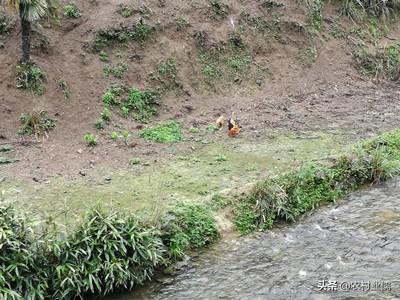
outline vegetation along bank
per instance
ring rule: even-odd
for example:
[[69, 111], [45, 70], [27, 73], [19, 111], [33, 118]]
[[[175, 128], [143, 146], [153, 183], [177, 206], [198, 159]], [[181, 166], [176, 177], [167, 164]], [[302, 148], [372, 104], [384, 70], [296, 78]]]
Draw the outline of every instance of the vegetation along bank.
[[324, 203], [333, 202], [340, 197], [365, 185], [378, 183], [398, 174], [400, 170], [400, 130], [395, 130], [364, 141], [327, 163], [315, 163], [307, 164], [295, 171], [269, 178], [256, 184], [250, 192], [236, 199], [228, 199], [222, 196], [215, 196], [209, 202], [201, 204], [180, 204], [154, 221], [148, 217], [117, 212], [107, 212], [99, 208], [92, 209], [81, 224], [72, 233], [63, 234], [61, 229], [50, 222], [39, 225], [9, 206], [0, 206], [0, 294], [3, 299], [70, 299], [104, 295], [120, 289], [131, 289], [151, 279], [156, 269], [162, 269], [181, 258], [190, 251], [213, 244], [221, 235], [214, 217], [223, 209], [231, 211], [236, 229], [243, 234], [258, 230], [264, 230], [272, 227], [276, 220], [294, 221], [302, 214], [315, 208]]

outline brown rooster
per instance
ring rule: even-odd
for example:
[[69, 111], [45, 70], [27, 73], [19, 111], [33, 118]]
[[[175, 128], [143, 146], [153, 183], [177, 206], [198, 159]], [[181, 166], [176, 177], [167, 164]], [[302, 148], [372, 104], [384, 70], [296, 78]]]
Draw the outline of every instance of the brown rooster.
[[231, 137], [236, 137], [239, 133], [241, 128], [238, 122], [232, 118], [231, 117], [228, 121], [228, 135]]

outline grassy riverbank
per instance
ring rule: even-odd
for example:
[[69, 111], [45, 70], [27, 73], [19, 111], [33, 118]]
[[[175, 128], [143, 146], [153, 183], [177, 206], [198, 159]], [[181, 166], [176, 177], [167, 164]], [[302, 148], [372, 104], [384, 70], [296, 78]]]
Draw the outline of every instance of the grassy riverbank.
[[270, 228], [277, 219], [292, 221], [305, 212], [315, 208], [324, 203], [334, 201], [340, 197], [366, 184], [378, 183], [399, 173], [400, 151], [400, 130], [396, 130], [358, 144], [350, 150], [327, 163], [317, 163], [307, 164], [295, 171], [268, 178], [254, 186], [252, 190], [245, 195], [237, 198], [215, 197], [200, 204], [179, 204], [156, 218], [139, 217], [132, 214], [112, 213], [102, 212], [101, 208], [90, 210], [82, 224], [69, 234], [62, 234], [52, 222], [38, 226], [11, 207], [0, 207], [0, 296], [5, 299], [62, 299], [85, 298], [89, 295], [104, 295], [119, 289], [129, 289], [150, 279], [156, 269], [163, 268], [181, 257], [190, 250], [210, 245], [220, 237], [214, 216], [223, 208], [232, 212], [234, 222], [238, 231], [246, 233], [259, 229]]

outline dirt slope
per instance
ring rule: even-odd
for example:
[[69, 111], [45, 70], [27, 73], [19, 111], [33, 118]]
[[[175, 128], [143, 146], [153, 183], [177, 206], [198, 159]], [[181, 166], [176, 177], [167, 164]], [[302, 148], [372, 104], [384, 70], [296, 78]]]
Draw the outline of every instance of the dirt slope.
[[[46, 92], [40, 97], [15, 88], [14, 69], [19, 56], [20, 33], [18, 26], [7, 39], [0, 55], [0, 143], [9, 143], [20, 139], [15, 135], [20, 125], [18, 120], [21, 113], [44, 109], [57, 119], [57, 126], [48, 139], [26, 146], [16, 143], [13, 155], [20, 162], [0, 167], [7, 176], [22, 178], [46, 178], [57, 175], [77, 177], [82, 169], [111, 168], [128, 168], [129, 157], [145, 157], [150, 161], [166, 159], [203, 148], [204, 139], [223, 144], [228, 138], [224, 132], [213, 133], [206, 130], [207, 125], [212, 124], [220, 114], [229, 115], [233, 112], [240, 118], [243, 127], [242, 136], [260, 138], [278, 130], [285, 132], [334, 129], [356, 135], [366, 135], [398, 126], [400, 117], [398, 101], [400, 95], [396, 84], [376, 84], [359, 75], [355, 67], [350, 39], [339, 38], [332, 29], [337, 25], [347, 36], [357, 26], [344, 17], [338, 17], [337, 7], [330, 4], [325, 7], [322, 28], [319, 33], [311, 34], [307, 7], [290, 0], [279, 1], [271, 8], [262, 7], [263, 1], [230, 1], [227, 16], [216, 17], [208, 1], [130, 1], [125, 4], [135, 8], [133, 15], [125, 19], [118, 13], [120, 1], [74, 1], [83, 15], [77, 19], [62, 18], [60, 26], [37, 26], [36, 31], [45, 36], [50, 46], [44, 51], [34, 50], [33, 60], [47, 73]], [[167, 151], [171, 146], [145, 141], [138, 137], [138, 131], [143, 125], [131, 119], [124, 119], [114, 112], [111, 123], [103, 132], [95, 132], [94, 123], [103, 109], [102, 96], [106, 88], [116, 81], [141, 89], [155, 87], [149, 76], [160, 62], [171, 57], [175, 59], [177, 66], [177, 80], [182, 88], [163, 93], [158, 116], [144, 127], [172, 118], [182, 123], [187, 142], [176, 144], [173, 151]], [[140, 18], [156, 28], [155, 34], [145, 43], [133, 42], [106, 48], [111, 65], [121, 62], [129, 67], [123, 79], [107, 78], [102, 70], [106, 63], [100, 61], [98, 54], [88, 50], [85, 46], [91, 43], [99, 29], [137, 23]], [[233, 32], [238, 32], [252, 61], [246, 68], [218, 79], [211, 79], [204, 75], [198, 42], [194, 36], [200, 32], [206, 32], [205, 47], [213, 47], [222, 41], [226, 43]], [[132, 132], [129, 148], [113, 141], [108, 137], [115, 128], [112, 124]], [[89, 131], [98, 134], [99, 145], [90, 151], [81, 138]], [[56, 84], [63, 79], [68, 85], [71, 98], [65, 99]], [[398, 36], [400, 31], [397, 23], [390, 26], [392, 38]], [[178, 31], [177, 21], [185, 19], [190, 26]], [[201, 130], [196, 136], [188, 130], [193, 125]], [[389, 42], [385, 37], [380, 37], [379, 43]]]

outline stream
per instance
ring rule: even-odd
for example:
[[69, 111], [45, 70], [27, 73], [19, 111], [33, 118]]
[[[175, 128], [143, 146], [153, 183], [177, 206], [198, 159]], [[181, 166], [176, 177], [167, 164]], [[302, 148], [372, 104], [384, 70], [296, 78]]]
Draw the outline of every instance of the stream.
[[131, 293], [113, 296], [106, 299], [113, 300], [154, 299], [166, 300], [191, 299], [336, 299], [400, 299], [400, 179], [394, 179], [382, 185], [364, 189], [354, 193], [336, 203], [316, 210], [308, 216], [304, 216], [294, 224], [282, 224], [269, 231], [258, 233], [248, 237], [222, 241], [217, 246], [202, 253], [191, 260], [180, 274], [161, 279]]

